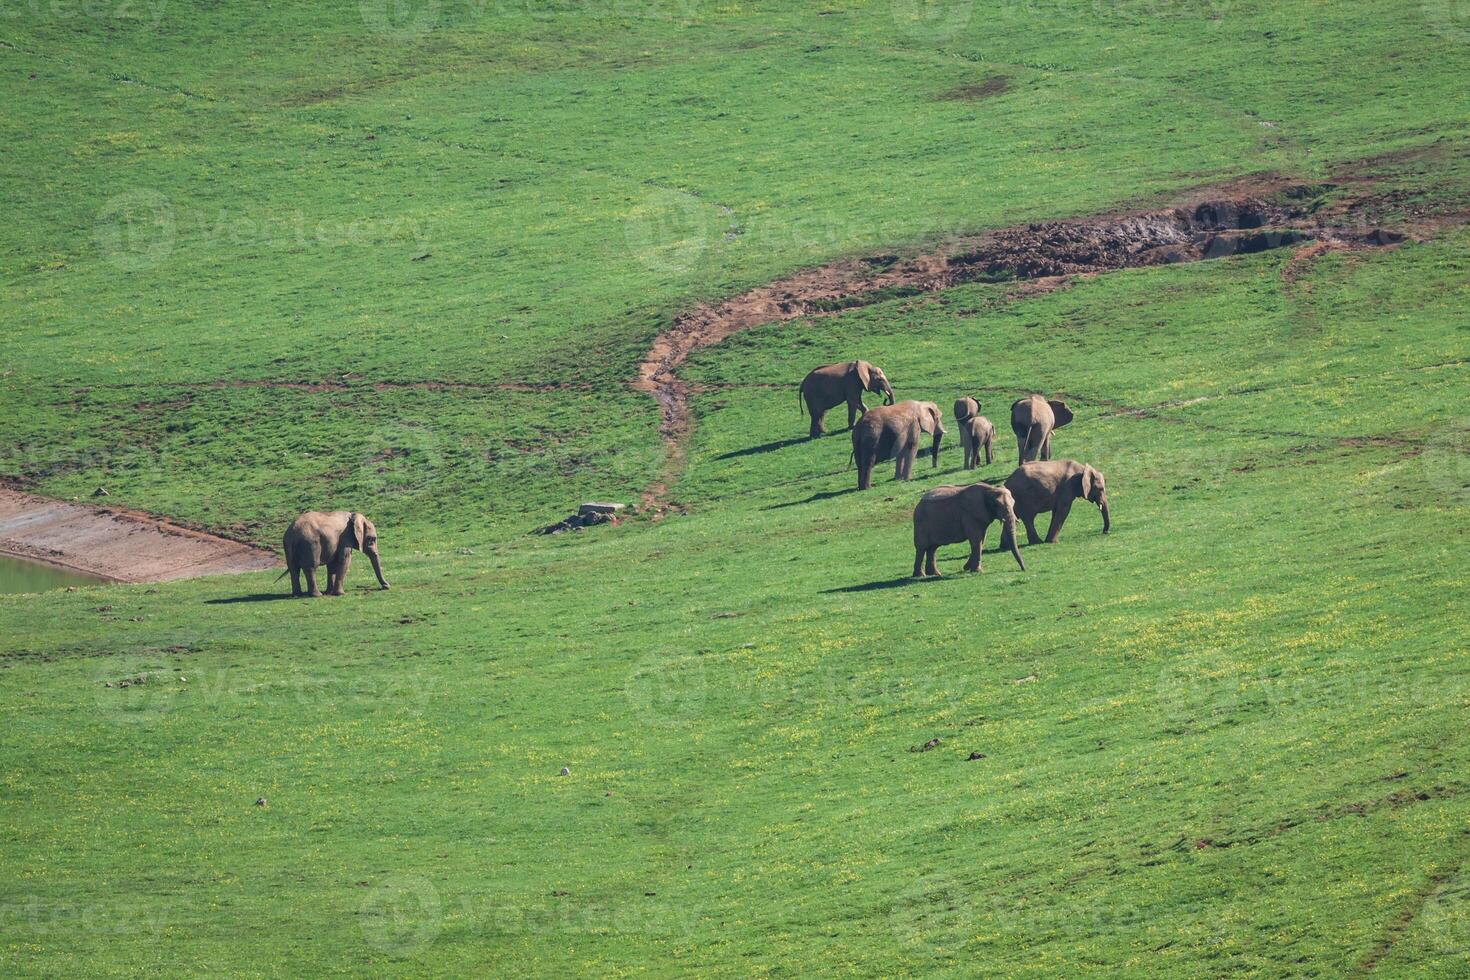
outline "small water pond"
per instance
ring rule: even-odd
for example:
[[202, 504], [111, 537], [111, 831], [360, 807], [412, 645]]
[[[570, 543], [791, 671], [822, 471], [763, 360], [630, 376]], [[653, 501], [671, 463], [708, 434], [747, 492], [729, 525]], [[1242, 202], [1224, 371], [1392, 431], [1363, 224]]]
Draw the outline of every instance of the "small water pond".
[[77, 573], [47, 565], [0, 555], [0, 594], [31, 593], [73, 586], [98, 584], [101, 580]]

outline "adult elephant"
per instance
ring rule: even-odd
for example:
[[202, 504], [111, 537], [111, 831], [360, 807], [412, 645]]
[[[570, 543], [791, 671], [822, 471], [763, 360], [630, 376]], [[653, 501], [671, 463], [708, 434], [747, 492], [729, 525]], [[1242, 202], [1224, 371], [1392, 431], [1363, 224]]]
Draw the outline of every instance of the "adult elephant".
[[931, 455], [935, 467], [944, 429], [941, 422], [942, 414], [935, 402], [905, 401], [889, 406], [880, 406], [865, 413], [852, 430], [853, 457], [858, 471], [858, 489], [869, 489], [873, 467], [878, 461], [892, 458], [896, 460], [895, 479], [908, 480], [924, 434], [933, 436]]
[[1016, 516], [1025, 524], [1029, 545], [1041, 544], [1034, 522], [1037, 515], [1050, 512], [1052, 516], [1045, 542], [1054, 544], [1074, 501], [1081, 499], [1094, 503], [1101, 512], [1104, 535], [1110, 532], [1110, 513], [1103, 474], [1094, 468], [1073, 460], [1024, 462], [1006, 479], [1004, 486], [1013, 496]]
[[823, 419], [826, 412], [846, 400], [848, 408], [848, 428], [852, 429], [857, 418], [867, 411], [862, 399], [863, 392], [883, 394], [885, 406], [894, 404], [893, 390], [882, 370], [862, 359], [825, 365], [812, 370], [803, 380], [799, 389], [799, 408], [804, 401], [810, 420], [809, 436], [814, 438], [825, 433]]
[[317, 587], [315, 568], [325, 564], [328, 569], [328, 595], [340, 596], [349, 566], [351, 550], [360, 550], [368, 556], [381, 589], [390, 588], [381, 571], [377, 531], [373, 522], [357, 512], [339, 511], [329, 513], [310, 511], [300, 515], [284, 533], [283, 544], [288, 572], [291, 576], [293, 596], [301, 596], [300, 573], [305, 572], [309, 595], [315, 597], [322, 594]]
[[1023, 572], [1025, 567], [1015, 541], [1015, 523], [1017, 518], [1011, 491], [982, 482], [966, 486], [945, 486], [936, 488], [924, 494], [915, 509], [913, 519], [915, 555], [913, 577], [939, 576], [934, 559], [939, 546], [967, 541], [970, 545], [970, 556], [964, 567], [966, 571], [980, 572], [985, 537], [991, 523], [998, 520], [1002, 523], [1002, 548], [1008, 548]]
[[1065, 402], [1056, 400], [1048, 400], [1035, 393], [1013, 403], [1011, 413], [1011, 426], [1016, 436], [1019, 453], [1018, 465], [1037, 459], [1051, 460], [1051, 447], [1050, 442], [1052, 431], [1073, 421], [1073, 414]]
[[979, 414], [979, 402], [975, 398], [966, 396], [956, 400], [954, 407], [954, 415], [960, 435], [961, 446], [964, 454], [964, 469], [972, 469], [979, 465], [980, 450], [984, 450], [985, 462], [988, 466], [993, 460], [992, 448], [994, 433], [994, 426], [988, 419]]

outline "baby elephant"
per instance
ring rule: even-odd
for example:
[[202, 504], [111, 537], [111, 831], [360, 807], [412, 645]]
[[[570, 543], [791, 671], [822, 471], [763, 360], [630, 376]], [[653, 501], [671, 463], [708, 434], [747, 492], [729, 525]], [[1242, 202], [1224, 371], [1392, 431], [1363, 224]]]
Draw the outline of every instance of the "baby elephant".
[[970, 545], [970, 556], [964, 567], [966, 571], [981, 572], [981, 554], [989, 525], [996, 520], [1002, 521], [1002, 548], [1009, 542], [1009, 549], [1023, 572], [1025, 567], [1015, 542], [1016, 513], [1011, 491], [984, 483], [977, 483], [967, 486], [943, 486], [924, 493], [915, 509], [913, 521], [915, 553], [913, 577], [939, 576], [934, 559], [939, 546], [967, 541]]
[[1103, 474], [1091, 467], [1072, 460], [1049, 460], [1022, 464], [1005, 480], [1005, 486], [1013, 496], [1016, 516], [1025, 524], [1029, 545], [1042, 543], [1033, 522], [1039, 514], [1049, 512], [1053, 515], [1045, 541], [1054, 544], [1074, 500], [1084, 499], [1097, 505], [1101, 512], [1105, 535], [1110, 529], [1110, 515]]
[[994, 426], [988, 419], [979, 414], [979, 402], [971, 397], [963, 397], [955, 401], [954, 408], [955, 419], [959, 427], [961, 445], [964, 453], [964, 469], [972, 469], [979, 465], [980, 450], [983, 446], [987, 466], [993, 461], [992, 448], [994, 433]]
[[337, 511], [328, 513], [306, 512], [299, 516], [287, 530], [283, 538], [283, 546], [287, 563], [287, 572], [291, 575], [293, 596], [301, 596], [300, 573], [305, 572], [309, 595], [315, 597], [322, 594], [317, 587], [315, 570], [320, 564], [328, 567], [328, 595], [340, 596], [350, 562], [350, 550], [362, 550], [369, 558], [382, 590], [390, 588], [381, 571], [375, 524], [356, 512]]

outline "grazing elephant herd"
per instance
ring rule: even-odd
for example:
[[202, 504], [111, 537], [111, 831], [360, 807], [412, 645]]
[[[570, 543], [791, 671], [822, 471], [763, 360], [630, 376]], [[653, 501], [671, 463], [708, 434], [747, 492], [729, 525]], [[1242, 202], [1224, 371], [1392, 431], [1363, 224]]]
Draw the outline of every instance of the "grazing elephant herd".
[[[1024, 571], [1014, 531], [1018, 518], [1025, 526], [1029, 545], [1043, 543], [1033, 522], [1043, 512], [1052, 515], [1045, 543], [1055, 542], [1074, 502], [1082, 498], [1101, 510], [1104, 534], [1110, 531], [1110, 516], [1103, 474], [1075, 460], [1051, 460], [1051, 434], [1074, 419], [1067, 404], [1032, 394], [1016, 401], [1011, 408], [1011, 426], [1018, 444], [1018, 466], [1000, 487], [981, 482], [963, 486], [942, 486], [924, 493], [914, 511], [914, 577], [938, 576], [934, 555], [941, 546], [968, 541], [971, 553], [964, 569], [979, 572], [986, 533], [993, 522], [1002, 523], [1001, 549], [1009, 550]], [[940, 407], [928, 401], [897, 401], [884, 371], [863, 359], [824, 365], [809, 372], [799, 387], [799, 402], [810, 416], [810, 437], [823, 435], [826, 412], [846, 402], [859, 490], [869, 489], [873, 467], [880, 461], [895, 459], [895, 479], [908, 481], [925, 437], [930, 437], [931, 466], [936, 466], [944, 431]], [[315, 569], [328, 567], [326, 595], [341, 596], [353, 549], [367, 554], [382, 590], [390, 588], [381, 570], [376, 526], [359, 512], [305, 512], [286, 530], [282, 543], [294, 596], [320, 596]], [[953, 403], [967, 470], [993, 461], [994, 425], [980, 413], [979, 400], [966, 396]], [[869, 410], [863, 402], [864, 393], [881, 394], [885, 404]]]
[[[1053, 515], [1044, 542], [1054, 543], [1074, 503], [1081, 498], [1099, 507], [1105, 534], [1111, 529], [1104, 477], [1096, 468], [1071, 460], [1052, 460], [1052, 433], [1072, 421], [1073, 415], [1066, 403], [1032, 394], [1013, 402], [1010, 423], [1018, 444], [1018, 466], [1000, 487], [981, 482], [965, 486], [942, 486], [924, 493], [914, 511], [914, 577], [938, 576], [934, 555], [942, 545], [968, 542], [971, 548], [965, 570], [979, 572], [986, 533], [993, 521], [1002, 523], [1001, 548], [1010, 551], [1021, 568], [1025, 568], [1016, 542], [1015, 525], [1018, 518], [1025, 526], [1029, 545], [1043, 543], [1034, 522], [1043, 512]], [[846, 400], [858, 490], [869, 489], [875, 463], [893, 458], [896, 480], [909, 480], [925, 436], [930, 438], [931, 466], [936, 466], [944, 429], [940, 407], [930, 401], [895, 401], [891, 386], [882, 370], [862, 359], [822, 366], [807, 374], [798, 392], [811, 417], [810, 436], [824, 434], [823, 414]], [[966, 396], [955, 401], [954, 408], [966, 469], [977, 468], [983, 450], [985, 464], [993, 463], [994, 425], [980, 413], [979, 400]], [[884, 404], [869, 410], [862, 401], [864, 392], [883, 394]]]

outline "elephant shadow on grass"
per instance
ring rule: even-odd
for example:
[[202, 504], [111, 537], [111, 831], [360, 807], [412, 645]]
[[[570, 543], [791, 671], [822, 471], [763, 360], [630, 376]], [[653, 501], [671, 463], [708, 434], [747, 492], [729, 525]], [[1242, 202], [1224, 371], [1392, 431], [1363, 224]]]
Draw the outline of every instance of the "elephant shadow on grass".
[[770, 442], [763, 444], [730, 451], [713, 457], [715, 461], [720, 461], [773, 452], [796, 445], [812, 441], [812, 436], [802, 436]]
[[[963, 580], [973, 574], [983, 575], [987, 572], [975, 573], [966, 572], [962, 568], [968, 554], [957, 554], [950, 559], [940, 559], [941, 564], [951, 563], [956, 567], [942, 576], [915, 578], [908, 574], [888, 579], [830, 588], [822, 590], [822, 594], [860, 593], [898, 588], [905, 586], [920, 588], [951, 580]], [[1000, 549], [987, 549], [983, 554], [988, 555], [1004, 556], [1006, 552]], [[1018, 541], [1018, 547], [1024, 549], [1027, 545]]]
[[838, 490], [817, 492], [804, 499], [787, 501], [766, 506], [762, 510], [771, 510], [782, 509], [831, 499], [853, 493], [859, 492], [856, 487], [848, 487]]
[[284, 600], [294, 598], [289, 592], [273, 592], [271, 593], [261, 593], [217, 598], [205, 600], [205, 604], [232, 604]]

